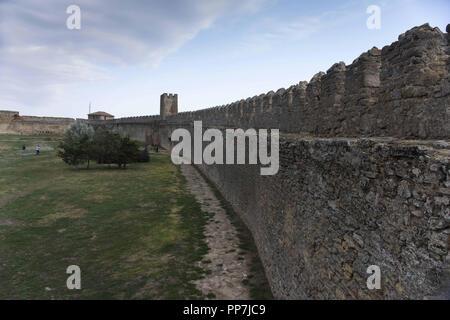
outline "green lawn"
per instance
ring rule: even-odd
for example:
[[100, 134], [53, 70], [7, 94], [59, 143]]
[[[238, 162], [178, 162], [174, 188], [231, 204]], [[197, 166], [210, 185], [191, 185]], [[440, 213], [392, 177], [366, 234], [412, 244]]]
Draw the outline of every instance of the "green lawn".
[[[172, 299], [203, 298], [190, 281], [201, 277], [204, 271], [194, 266], [208, 250], [202, 234], [208, 218], [185, 187], [184, 178], [166, 155], [151, 154], [151, 163], [133, 164], [127, 171], [98, 166], [88, 170], [71, 168], [55, 156], [59, 137], [0, 136], [0, 299]], [[66, 268], [70, 265], [78, 265], [81, 269], [81, 290], [68, 290], [66, 286]], [[35, 144], [41, 145], [41, 156], [34, 155]], [[27, 146], [27, 154], [21, 155], [21, 147], [24, 142]]]

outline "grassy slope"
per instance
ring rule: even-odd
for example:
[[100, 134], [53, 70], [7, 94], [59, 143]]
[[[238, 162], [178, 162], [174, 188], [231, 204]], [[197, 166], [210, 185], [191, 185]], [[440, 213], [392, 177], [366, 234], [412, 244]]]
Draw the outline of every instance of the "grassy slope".
[[[57, 145], [58, 141], [45, 141], [37, 137], [0, 136], [0, 299], [24, 298], [31, 299], [60, 299], [83, 298], [87, 299], [144, 298], [155, 299], [202, 298], [190, 281], [202, 276], [203, 271], [195, 266], [207, 249], [203, 236], [203, 228], [208, 217], [203, 214], [195, 200], [186, 190], [183, 178], [167, 156], [152, 154], [151, 163], [132, 165], [129, 170], [106, 169], [99, 167], [89, 170], [70, 168], [55, 156], [55, 151], [44, 151]], [[73, 264], [80, 266], [82, 275], [82, 290], [67, 290], [66, 285], [66, 267]], [[40, 156], [31, 155], [38, 142], [43, 149]], [[24, 140], [30, 155], [24, 156], [19, 153]]]

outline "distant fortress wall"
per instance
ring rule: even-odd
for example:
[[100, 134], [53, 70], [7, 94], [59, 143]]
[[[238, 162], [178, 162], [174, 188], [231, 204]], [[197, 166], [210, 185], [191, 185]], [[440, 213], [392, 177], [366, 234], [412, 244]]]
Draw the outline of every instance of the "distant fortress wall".
[[60, 135], [64, 134], [70, 124], [74, 122], [76, 119], [68, 118], [44, 117], [26, 116], [20, 116], [19, 112], [13, 111], [0, 110], [0, 134], [34, 135]]
[[120, 133], [123, 135], [128, 135], [132, 138], [141, 141], [145, 142], [149, 145], [160, 145], [161, 143], [160, 139], [161, 121], [162, 120], [161, 116], [142, 116], [140, 117], [132, 117], [122, 118], [111, 120], [89, 120], [88, 122], [95, 127], [103, 127]]
[[[428, 296], [450, 297], [450, 220], [449, 216], [450, 192], [450, 121], [450, 60], [449, 35], [427, 25], [412, 29], [401, 35], [397, 41], [381, 50], [374, 48], [363, 54], [351, 64], [337, 63], [325, 73], [318, 73], [310, 81], [222, 106], [190, 112], [177, 113], [178, 97], [165, 94], [161, 99], [161, 117], [127, 118], [100, 123], [138, 139], [171, 149], [170, 135], [174, 129], [182, 127], [192, 131], [193, 120], [202, 120], [204, 128], [280, 128], [280, 171], [275, 176], [261, 176], [258, 165], [202, 165], [198, 166], [217, 186], [251, 230], [275, 298], [285, 299], [421, 299]], [[367, 269], [372, 264], [381, 268], [381, 290], [369, 290], [366, 285]]]

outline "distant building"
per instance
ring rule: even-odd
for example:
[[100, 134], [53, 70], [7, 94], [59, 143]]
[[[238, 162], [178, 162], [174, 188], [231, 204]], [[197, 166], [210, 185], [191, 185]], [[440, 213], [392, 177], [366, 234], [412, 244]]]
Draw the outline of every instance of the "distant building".
[[93, 113], [88, 114], [88, 119], [91, 120], [110, 120], [114, 119], [114, 116], [108, 113], [102, 111], [98, 111]]

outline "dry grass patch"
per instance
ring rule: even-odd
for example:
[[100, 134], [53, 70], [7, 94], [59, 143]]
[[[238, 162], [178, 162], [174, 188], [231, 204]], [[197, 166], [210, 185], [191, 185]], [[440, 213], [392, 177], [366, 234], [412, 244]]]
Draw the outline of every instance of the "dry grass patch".
[[146, 201], [148, 202], [140, 203], [137, 205], [141, 208], [153, 208], [157, 207], [157, 206], [156, 202], [152, 201]]
[[8, 219], [0, 219], [0, 226], [7, 226], [18, 227], [23, 226], [23, 223], [16, 221]]
[[77, 219], [81, 218], [86, 214], [89, 212], [85, 209], [80, 208], [76, 208], [72, 206], [65, 206], [64, 208], [57, 210], [57, 212], [56, 213], [47, 215], [43, 217], [39, 220], [38, 224], [42, 226], [48, 226], [52, 224], [59, 219], [66, 218], [73, 219]]
[[84, 196], [84, 200], [89, 201], [97, 202], [101, 203], [102, 202], [106, 199], [112, 199], [112, 196], [99, 193], [95, 193], [97, 194], [91, 194], [85, 197]]

